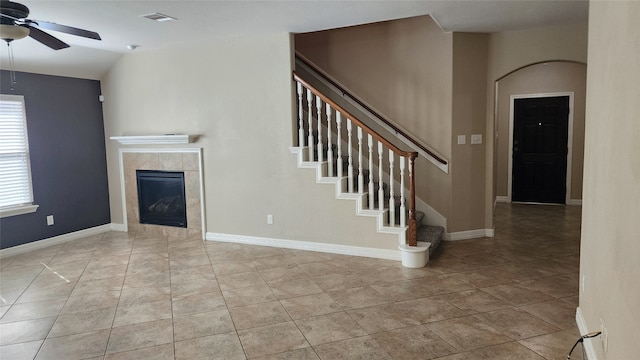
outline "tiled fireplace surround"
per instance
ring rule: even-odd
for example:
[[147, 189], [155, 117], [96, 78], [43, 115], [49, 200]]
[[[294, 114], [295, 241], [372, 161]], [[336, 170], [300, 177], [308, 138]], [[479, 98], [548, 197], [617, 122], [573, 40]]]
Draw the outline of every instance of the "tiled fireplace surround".
[[[126, 214], [127, 231], [134, 233], [144, 233], [180, 237], [203, 237], [203, 221], [204, 207], [202, 195], [201, 151], [198, 147], [191, 149], [120, 149], [121, 163], [121, 177], [124, 187], [123, 201]], [[138, 197], [136, 174], [137, 170], [184, 171], [185, 191], [187, 210], [187, 228], [146, 224], [140, 224], [139, 216]]]

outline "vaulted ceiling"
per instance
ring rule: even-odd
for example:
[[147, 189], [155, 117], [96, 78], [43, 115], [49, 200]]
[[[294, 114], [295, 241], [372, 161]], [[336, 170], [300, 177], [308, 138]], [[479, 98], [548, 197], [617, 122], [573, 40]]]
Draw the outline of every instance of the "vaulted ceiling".
[[[167, 1], [93, 0], [71, 1], [49, 0], [17, 0], [31, 9], [29, 19], [44, 20], [98, 32], [102, 38], [102, 42], [50, 31], [49, 32], [72, 46], [56, 52], [30, 38], [17, 40], [12, 43], [15, 59], [15, 69], [21, 71], [99, 79], [125, 53], [170, 46], [188, 42], [205, 42], [210, 39], [278, 32], [302, 33], [430, 14], [446, 32], [496, 32], [572, 23], [586, 22], [588, 17], [588, 2], [584, 0], [474, 0], [371, 1], [361, 0], [337, 1], [333, 0], [261, 1], [213, 1]], [[147, 19], [141, 16], [157, 12], [176, 18], [176, 21], [160, 22]], [[0, 68], [8, 69], [8, 50], [0, 49]], [[137, 50], [129, 50], [126, 45], [140, 45]]]

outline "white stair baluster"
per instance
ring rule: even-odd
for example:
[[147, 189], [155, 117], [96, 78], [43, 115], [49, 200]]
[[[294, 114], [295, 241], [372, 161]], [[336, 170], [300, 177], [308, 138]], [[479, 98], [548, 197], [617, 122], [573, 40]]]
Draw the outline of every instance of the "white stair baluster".
[[357, 130], [358, 142], [358, 164], [359, 168], [358, 181], [358, 193], [361, 194], [363, 193], [364, 183], [363, 167], [362, 146], [362, 141], [363, 137], [362, 128], [358, 126]]
[[352, 125], [351, 120], [347, 118], [347, 125], [348, 147], [348, 192], [353, 194], [354, 190], [353, 176], [352, 143]]
[[405, 195], [405, 157], [400, 156], [399, 161], [400, 161], [399, 165], [400, 171], [400, 210], [399, 208], [400, 214], [400, 227], [403, 228], [406, 226], [406, 218]]
[[324, 145], [322, 142], [322, 99], [320, 99], [320, 96], [316, 96], [316, 109], [318, 112], [318, 162], [323, 162], [324, 160]]
[[383, 212], [384, 206], [384, 201], [383, 178], [383, 168], [382, 164], [383, 156], [383, 144], [378, 140], [378, 169], [379, 167], [378, 174], [378, 200], [379, 210]]
[[341, 125], [342, 121], [341, 118], [341, 114], [338, 110], [336, 113], [336, 118], [337, 136], [336, 140], [337, 146], [337, 177], [342, 180], [343, 174], [343, 165], [342, 154], [342, 150]]
[[308, 114], [308, 157], [309, 157], [308, 161], [314, 161], [314, 146], [313, 125], [313, 114], [312, 110], [313, 102], [313, 95], [309, 89], [307, 89]]
[[373, 173], [373, 140], [372, 135], [368, 134], [369, 163], [368, 166], [369, 171], [368, 194], [368, 201], [369, 205], [368, 207], [371, 211], [374, 207], [374, 196]]
[[320, 163], [324, 161], [322, 135], [322, 101], [320, 97], [316, 95], [317, 122], [318, 138], [317, 148], [318, 156], [318, 162], [321, 162]]
[[394, 161], [395, 157], [393, 151], [389, 148], [389, 186], [390, 190], [389, 209], [389, 225], [395, 226], [395, 210], [394, 187]]
[[407, 233], [406, 241], [407, 245], [413, 246], [417, 246], [417, 224], [416, 220], [415, 199], [415, 190], [414, 167], [414, 157], [409, 157], [408, 161], [409, 183], [409, 190], [410, 188], [409, 197], [409, 227]]
[[332, 133], [331, 108], [329, 104], [325, 104], [326, 108], [327, 126], [327, 138], [328, 146], [327, 157], [328, 163], [327, 172], [329, 177], [333, 177], [333, 162], [332, 137]]
[[298, 109], [298, 124], [299, 128], [298, 135], [298, 146], [303, 148], [304, 144], [304, 121], [303, 116], [304, 118], [303, 99], [303, 87], [301, 83], [297, 82]]

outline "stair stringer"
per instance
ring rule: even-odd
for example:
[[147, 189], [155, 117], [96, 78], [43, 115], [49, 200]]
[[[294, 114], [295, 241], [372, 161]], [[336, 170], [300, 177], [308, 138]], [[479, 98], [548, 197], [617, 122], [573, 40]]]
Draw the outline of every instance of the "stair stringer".
[[[364, 205], [369, 192], [355, 193], [342, 192], [348, 181], [348, 177], [344, 176], [342, 178], [325, 176], [328, 174], [328, 162], [308, 161], [308, 146], [302, 147], [290, 147], [290, 151], [297, 156], [297, 164], [299, 168], [311, 168], [316, 169], [316, 182], [320, 184], [333, 184], [335, 187], [335, 199], [355, 201], [355, 212], [357, 216], [376, 217], [376, 232], [389, 234], [398, 236], [398, 245], [405, 245], [408, 226], [403, 227], [397, 226], [387, 226], [384, 219], [387, 217], [388, 209], [378, 210], [365, 209]], [[424, 243], [426, 245], [431, 243]]]

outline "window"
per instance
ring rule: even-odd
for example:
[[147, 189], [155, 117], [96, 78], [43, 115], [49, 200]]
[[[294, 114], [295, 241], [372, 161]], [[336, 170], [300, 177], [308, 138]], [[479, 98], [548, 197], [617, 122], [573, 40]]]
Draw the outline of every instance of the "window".
[[25, 108], [23, 96], [9, 95], [2, 94], [0, 98], [0, 217], [12, 216], [36, 211], [38, 206], [33, 204], [33, 195], [31, 177]]

